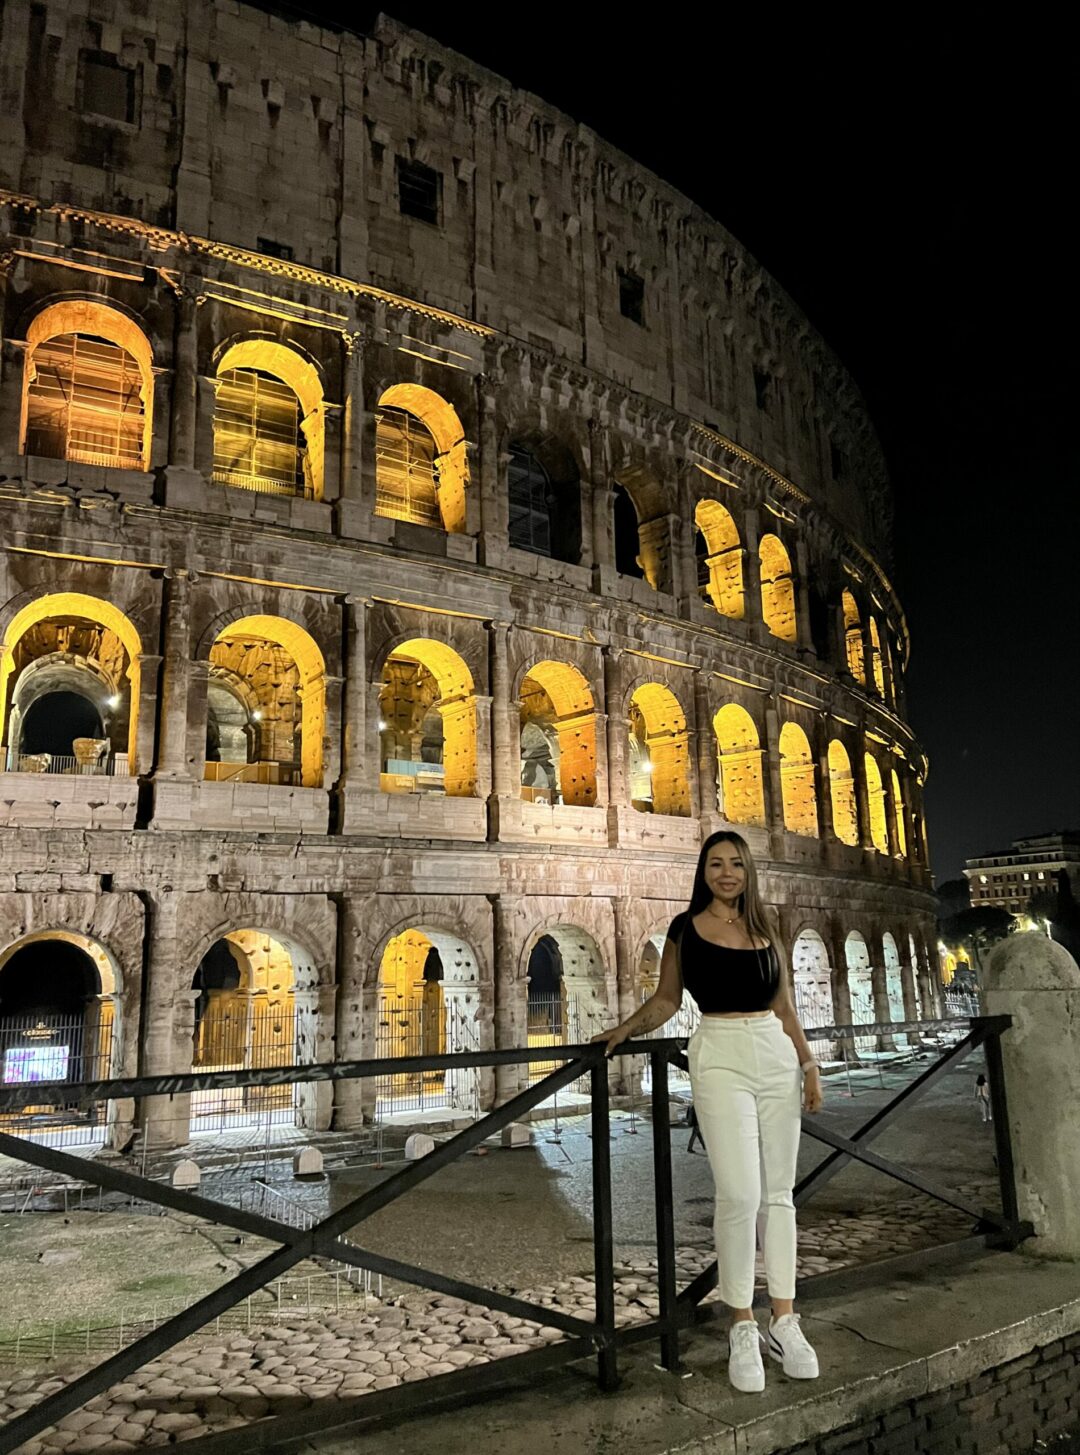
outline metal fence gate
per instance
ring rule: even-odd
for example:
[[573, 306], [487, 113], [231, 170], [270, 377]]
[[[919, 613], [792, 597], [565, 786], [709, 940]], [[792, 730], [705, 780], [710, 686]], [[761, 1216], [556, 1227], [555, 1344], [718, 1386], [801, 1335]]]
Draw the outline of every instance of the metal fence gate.
[[[106, 1080], [112, 1073], [113, 1026], [111, 1002], [93, 1001], [82, 1016], [62, 1018], [49, 1015], [0, 1018], [0, 1085], [6, 1087], [31, 1086], [39, 1082], [69, 1081], [73, 1083]], [[104, 1141], [107, 1121], [107, 1102], [30, 1105], [0, 1114], [0, 1129], [54, 1147], [90, 1145]]]

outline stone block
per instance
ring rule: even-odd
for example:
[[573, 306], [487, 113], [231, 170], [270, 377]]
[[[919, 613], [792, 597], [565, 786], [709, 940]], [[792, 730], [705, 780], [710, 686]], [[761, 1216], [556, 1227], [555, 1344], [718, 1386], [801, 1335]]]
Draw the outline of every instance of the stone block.
[[530, 1145], [532, 1141], [532, 1132], [529, 1126], [521, 1123], [512, 1123], [502, 1129], [501, 1144], [504, 1148], [516, 1148]]
[[310, 1146], [301, 1147], [293, 1156], [293, 1177], [299, 1179], [310, 1179], [321, 1178], [324, 1174], [324, 1161], [322, 1153], [316, 1147]]
[[171, 1179], [172, 1186], [177, 1189], [194, 1190], [199, 1187], [201, 1180], [201, 1171], [197, 1163], [191, 1159], [181, 1159], [174, 1168]]
[[430, 1135], [423, 1133], [413, 1133], [407, 1138], [404, 1151], [405, 1160], [419, 1160], [433, 1152], [435, 1148], [435, 1141]]

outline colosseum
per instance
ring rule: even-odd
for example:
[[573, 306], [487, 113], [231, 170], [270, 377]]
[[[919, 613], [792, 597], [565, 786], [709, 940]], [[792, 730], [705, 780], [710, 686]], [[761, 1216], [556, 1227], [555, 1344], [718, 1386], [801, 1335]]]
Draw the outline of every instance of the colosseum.
[[[809, 1024], [899, 1020], [936, 1011], [940, 992], [922, 798], [927, 762], [904, 717], [908, 627], [889, 578], [891, 502], [882, 454], [856, 386], [795, 304], [723, 227], [657, 177], [545, 102], [388, 18], [366, 35], [302, 23], [235, 0], [6, 0], [0, 23], [0, 327], [2, 847], [0, 862], [0, 1046], [5, 1081], [121, 1075], [576, 1041], [637, 1003], [654, 979], [666, 924], [685, 903], [703, 835], [737, 825], [759, 858]], [[490, 1073], [307, 1086], [290, 1093], [205, 1093], [68, 1114], [67, 1138], [164, 1147], [263, 1115], [315, 1130], [354, 1129], [394, 1105], [483, 1107], [523, 1085], [524, 1067]]]

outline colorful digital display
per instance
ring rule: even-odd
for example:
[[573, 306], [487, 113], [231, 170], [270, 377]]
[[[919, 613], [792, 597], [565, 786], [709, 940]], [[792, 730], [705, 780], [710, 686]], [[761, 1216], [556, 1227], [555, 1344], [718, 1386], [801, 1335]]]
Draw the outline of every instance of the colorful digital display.
[[69, 1057], [68, 1045], [48, 1044], [8, 1048], [4, 1053], [3, 1082], [20, 1084], [62, 1080], [66, 1077]]

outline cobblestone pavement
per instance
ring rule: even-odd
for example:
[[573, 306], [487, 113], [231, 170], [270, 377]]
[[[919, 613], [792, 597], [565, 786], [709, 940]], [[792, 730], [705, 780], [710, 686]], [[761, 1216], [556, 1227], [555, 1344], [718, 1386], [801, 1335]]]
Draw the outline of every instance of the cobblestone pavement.
[[[560, 1339], [559, 1332], [469, 1303], [416, 1291], [398, 1294], [387, 1288], [387, 1301], [354, 1311], [283, 1319], [248, 1332], [195, 1335], [23, 1448], [25, 1453], [135, 1450], [241, 1425], [254, 1418], [305, 1408], [317, 1400], [350, 1397], [509, 1356]], [[800, 1214], [799, 1271], [802, 1278], [962, 1236], [971, 1220], [919, 1194], [872, 1198], [866, 1195], [881, 1179], [855, 1183]], [[958, 1166], [966, 1176], [941, 1179], [976, 1201], [993, 1205], [989, 1145], [967, 1104], [967, 1070], [928, 1098], [923, 1115], [890, 1154], [923, 1150], [926, 1162]], [[542, 1305], [592, 1316], [593, 1281], [582, 1273], [590, 1254], [572, 1232], [566, 1247], [576, 1260], [575, 1273], [520, 1279], [518, 1269], [539, 1266], [521, 1262], [521, 1240], [512, 1236], [503, 1250], [501, 1283]], [[627, 1203], [633, 1213], [636, 1194], [618, 1205], [624, 1237], [618, 1240], [616, 1313], [621, 1324], [644, 1320], [658, 1313], [654, 1261], [632, 1250], [651, 1238], [651, 1224], [627, 1239]], [[712, 1209], [692, 1188], [708, 1185], [704, 1160], [680, 1153], [677, 1199], [680, 1205], [679, 1281], [688, 1281], [712, 1260], [707, 1231]], [[26, 1408], [93, 1361], [70, 1361], [59, 1371], [55, 1366], [23, 1371], [0, 1386], [0, 1420]], [[544, 1159], [559, 1170], [559, 1190], [572, 1203], [587, 1178], [587, 1161], [560, 1143], [542, 1141]], [[835, 1100], [831, 1117], [839, 1127], [864, 1119], [895, 1087], [866, 1088], [856, 1108]], [[650, 1136], [626, 1137], [620, 1147], [624, 1170], [651, 1159]], [[431, 1224], [422, 1230], [424, 1209], [416, 1209], [422, 1237], [431, 1242]], [[439, 1230], [453, 1244], [453, 1218]], [[491, 1197], [492, 1186], [485, 1171], [483, 1196]], [[444, 1257], [467, 1278], [471, 1269]], [[397, 1248], [397, 1257], [411, 1257], [414, 1250]], [[817, 1161], [821, 1148], [806, 1155]], [[457, 1216], [473, 1215], [466, 1205]]]

